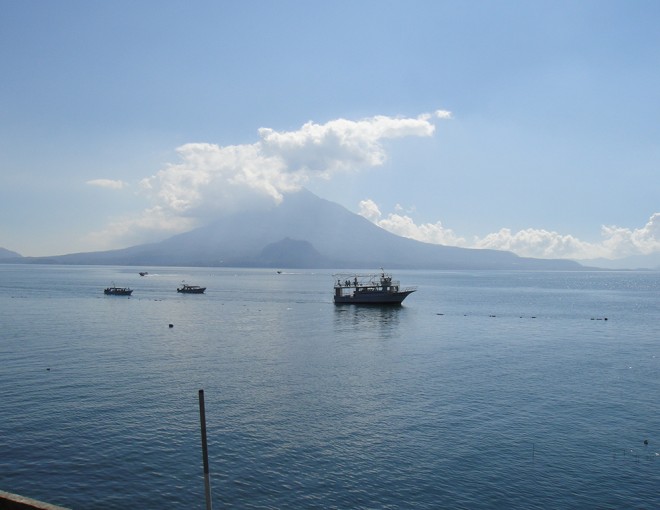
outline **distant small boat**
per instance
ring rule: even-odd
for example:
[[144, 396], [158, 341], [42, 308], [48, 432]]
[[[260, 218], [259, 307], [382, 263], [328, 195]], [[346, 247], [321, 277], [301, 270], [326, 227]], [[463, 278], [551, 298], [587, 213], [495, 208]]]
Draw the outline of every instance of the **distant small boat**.
[[123, 288], [121, 287], [117, 287], [113, 285], [113, 286], [104, 289], [104, 294], [109, 295], [114, 295], [129, 296], [132, 294], [133, 290], [127, 287]]
[[379, 275], [371, 274], [334, 275], [336, 279], [334, 287], [334, 304], [341, 304], [386, 305], [401, 305], [402, 301], [410, 294], [416, 291], [416, 287], [401, 288], [399, 282], [393, 280], [391, 275], [384, 272], [381, 267], [381, 272]]
[[149, 273], [145, 271], [146, 272], [139, 272], [140, 277], [141, 276], [145, 276], [149, 274]]
[[177, 288], [177, 292], [181, 293], [196, 294], [201, 294], [205, 292], [206, 288], [207, 287], [203, 287], [195, 285], [188, 285], [184, 283], [181, 287]]
[[277, 274], [282, 274], [282, 271], [281, 270], [277, 270]]

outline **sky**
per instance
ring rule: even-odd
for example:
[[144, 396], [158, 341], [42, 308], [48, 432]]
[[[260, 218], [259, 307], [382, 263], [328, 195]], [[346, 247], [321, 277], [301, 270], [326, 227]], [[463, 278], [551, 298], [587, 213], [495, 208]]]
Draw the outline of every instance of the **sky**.
[[303, 186], [397, 234], [427, 242], [466, 247], [505, 249], [523, 256], [582, 259], [660, 256], [660, 29], [660, 3], [654, 0], [616, 1], [422, 1], [359, 0], [323, 2], [301, 0], [179, 1], [0, 0], [0, 246], [29, 257], [120, 248], [164, 239], [227, 213], [280, 201]]

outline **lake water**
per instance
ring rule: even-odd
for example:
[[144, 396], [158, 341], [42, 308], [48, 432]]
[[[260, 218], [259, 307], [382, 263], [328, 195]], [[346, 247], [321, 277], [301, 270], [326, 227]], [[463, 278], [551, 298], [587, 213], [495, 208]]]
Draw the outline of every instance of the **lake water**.
[[[660, 273], [588, 272], [446, 272], [400, 271], [394, 277], [419, 289], [398, 308], [366, 308], [332, 305], [332, 271], [287, 271], [204, 268], [154, 268], [0, 265], [0, 489], [76, 509], [205, 508], [197, 390], [205, 390], [213, 505], [217, 508], [420, 509], [659, 508], [660, 496]], [[181, 295], [175, 290], [182, 281], [209, 287], [204, 295]], [[112, 283], [135, 289], [132, 297], [105, 296], [101, 290]]]

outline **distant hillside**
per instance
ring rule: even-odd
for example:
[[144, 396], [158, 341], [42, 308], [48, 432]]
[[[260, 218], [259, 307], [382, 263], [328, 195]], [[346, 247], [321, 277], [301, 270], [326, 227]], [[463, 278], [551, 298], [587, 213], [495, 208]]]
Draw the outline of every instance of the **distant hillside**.
[[8, 250], [0, 247], [0, 260], [7, 259], [18, 258], [22, 257], [19, 253]]
[[480, 269], [550, 269], [577, 270], [583, 268], [578, 263], [562, 260], [548, 260], [521, 258], [510, 252], [491, 250], [475, 250], [429, 244], [397, 236], [388, 232], [339, 205], [322, 199], [307, 190], [286, 197], [280, 205], [265, 210], [239, 213], [220, 219], [209, 225], [172, 237], [161, 242], [105, 252], [83, 253], [32, 259], [28, 262], [74, 264], [141, 265], [259, 267], [373, 268]]
[[329, 263], [308, 241], [298, 241], [287, 238], [281, 241], [267, 245], [261, 252], [258, 258], [260, 267], [283, 267], [310, 268], [327, 267]]
[[636, 255], [618, 259], [598, 259], [580, 260], [579, 262], [586, 265], [599, 268], [618, 270], [660, 270], [660, 252], [647, 255]]

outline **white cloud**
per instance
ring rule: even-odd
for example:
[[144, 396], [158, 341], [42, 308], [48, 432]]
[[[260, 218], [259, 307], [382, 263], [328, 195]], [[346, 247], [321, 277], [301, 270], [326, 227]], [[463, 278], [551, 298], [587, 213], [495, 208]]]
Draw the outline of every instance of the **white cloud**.
[[374, 223], [378, 224], [381, 217], [381, 213], [378, 207], [375, 202], [370, 199], [365, 199], [367, 200], [362, 200], [359, 204], [359, 214]]
[[519, 255], [524, 256], [544, 258], [566, 258], [584, 260], [597, 258], [618, 259], [634, 255], [648, 255], [652, 253], [660, 253], [660, 213], [654, 213], [645, 226], [637, 229], [631, 229], [614, 226], [601, 226], [601, 242], [587, 242], [570, 235], [539, 229], [528, 228], [514, 233], [508, 229], [502, 229], [498, 232], [490, 234], [481, 239], [475, 239], [472, 247], [509, 250]]
[[[356, 171], [381, 165], [387, 160], [383, 140], [410, 136], [431, 137], [435, 130], [431, 117], [447, 118], [437, 114], [421, 114], [417, 118], [377, 116], [356, 121], [339, 119], [320, 124], [309, 122], [296, 131], [281, 132], [268, 128], [258, 129], [259, 139], [255, 143], [229, 146], [206, 143], [189, 143], [178, 148], [179, 162], [170, 164], [153, 175], [141, 180], [140, 189], [152, 205], [138, 217], [118, 221], [103, 233], [110, 242], [127, 245], [129, 240], [140, 237], [140, 233], [150, 236], [159, 230], [164, 233], [188, 229], [226, 212], [254, 208], [267, 203], [280, 202], [285, 193], [298, 190], [313, 178], [329, 179], [338, 172]], [[89, 181], [97, 186], [102, 184], [98, 181]]]
[[259, 128], [260, 140], [253, 144], [222, 147], [214, 144], [191, 143], [177, 148], [181, 161], [142, 181], [142, 186], [157, 204], [176, 213], [194, 217], [206, 217], [211, 214], [240, 207], [251, 207], [254, 200], [281, 201], [283, 193], [296, 191], [313, 177], [329, 178], [336, 172], [355, 170], [382, 165], [387, 157], [381, 143], [383, 139], [411, 136], [432, 136], [435, 126], [427, 119], [378, 116], [358, 121], [339, 119], [324, 124], [306, 123], [298, 131], [279, 132], [269, 128]]
[[441, 222], [421, 224], [417, 225], [410, 216], [401, 214], [401, 208], [398, 204], [394, 207], [397, 212], [383, 216], [376, 203], [369, 199], [360, 202], [358, 213], [382, 228], [398, 235], [429, 243], [471, 248], [504, 250], [513, 252], [520, 256], [539, 258], [558, 258], [584, 260], [597, 258], [616, 259], [632, 255], [647, 255], [653, 253], [660, 253], [660, 213], [653, 214], [645, 226], [637, 229], [630, 229], [613, 226], [602, 226], [602, 242], [594, 243], [583, 241], [571, 235], [540, 229], [530, 228], [514, 232], [507, 228], [503, 228], [482, 238], [476, 237], [469, 242], [450, 229], [443, 226]]
[[261, 153], [269, 157], [275, 157], [281, 162], [283, 171], [289, 174], [298, 174], [303, 180], [314, 174], [329, 179], [333, 173], [367, 167], [379, 166], [385, 162], [386, 155], [380, 141], [384, 139], [411, 136], [431, 136], [436, 128], [430, 123], [427, 114], [416, 118], [399, 118], [378, 116], [358, 121], [352, 121], [344, 119], [333, 120], [325, 124], [306, 123], [300, 130], [292, 132], [279, 132], [266, 128], [259, 129]]
[[438, 110], [434, 112], [435, 116], [440, 119], [451, 119], [454, 117], [453, 116], [452, 112], [444, 110]]
[[100, 179], [93, 179], [95, 180], [90, 180], [85, 183], [92, 186], [118, 190], [128, 186], [126, 183], [120, 180]]
[[521, 256], [540, 258], [566, 258], [570, 259], [583, 258], [592, 258], [605, 256], [606, 252], [600, 245], [584, 242], [570, 235], [564, 235], [554, 232], [541, 229], [528, 228], [514, 233], [510, 229], [504, 228], [497, 232], [489, 234], [480, 239], [475, 239], [471, 246], [475, 248], [491, 249], [511, 251]]
[[372, 200], [368, 199], [360, 202], [359, 207], [359, 214], [386, 230], [400, 236], [409, 238], [424, 242], [435, 244], [441, 244], [455, 246], [466, 246], [466, 242], [464, 238], [458, 236], [450, 229], [444, 227], [441, 222], [421, 224], [419, 225], [415, 224], [412, 218], [404, 214], [399, 214], [403, 209], [398, 203], [395, 208], [398, 212], [388, 214], [384, 219], [377, 205]]
[[147, 210], [137, 217], [118, 218], [112, 221], [102, 230], [88, 234], [85, 240], [90, 245], [95, 246], [95, 250], [116, 249], [118, 245], [123, 247], [157, 241], [161, 239], [164, 233], [172, 235], [189, 230], [195, 227], [196, 223], [189, 218], [179, 217], [157, 206]]
[[450, 120], [454, 118], [452, 112], [445, 110], [437, 110], [432, 113], [425, 113], [420, 115], [417, 119], [428, 120], [434, 118], [444, 120]]
[[612, 253], [617, 256], [611, 258], [621, 258], [626, 256], [639, 254], [646, 255], [653, 253], [660, 253], [660, 213], [654, 213], [643, 227], [634, 230], [613, 226], [602, 226], [602, 234], [604, 238], [603, 245]]

